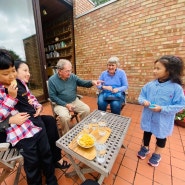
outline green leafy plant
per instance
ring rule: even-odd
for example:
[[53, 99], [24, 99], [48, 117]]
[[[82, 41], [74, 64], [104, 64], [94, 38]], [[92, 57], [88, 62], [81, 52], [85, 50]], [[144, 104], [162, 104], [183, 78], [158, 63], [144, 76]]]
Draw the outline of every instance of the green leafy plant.
[[177, 113], [175, 117], [175, 120], [180, 120], [185, 122], [185, 109], [183, 109], [183, 110]]
[[94, 6], [98, 6], [107, 2], [111, 0], [90, 0], [96, 5]]

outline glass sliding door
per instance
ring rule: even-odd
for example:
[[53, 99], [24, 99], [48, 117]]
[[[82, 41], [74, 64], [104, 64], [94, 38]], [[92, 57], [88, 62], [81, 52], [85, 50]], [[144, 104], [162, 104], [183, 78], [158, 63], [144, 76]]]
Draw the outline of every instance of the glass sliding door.
[[0, 47], [11, 51], [14, 55], [15, 59], [20, 59], [27, 62], [28, 66], [29, 65], [31, 77], [28, 85], [34, 95], [41, 100], [45, 99], [43, 88], [43, 77], [44, 79], [43, 70], [43, 65], [41, 65], [40, 57], [39, 52], [38, 41], [36, 32], [34, 15], [33, 10], [32, 0], [0, 0], [0, 20], [1, 24], [0, 29]]

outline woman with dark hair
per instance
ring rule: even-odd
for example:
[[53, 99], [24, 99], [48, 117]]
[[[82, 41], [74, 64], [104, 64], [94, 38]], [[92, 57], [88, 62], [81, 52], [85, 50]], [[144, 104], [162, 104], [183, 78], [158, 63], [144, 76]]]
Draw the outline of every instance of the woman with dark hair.
[[[36, 125], [43, 128], [44, 129], [46, 129], [46, 131], [51, 149], [54, 164], [55, 168], [65, 169], [69, 167], [71, 165], [67, 163], [64, 159], [61, 165], [58, 161], [61, 160], [61, 149], [60, 149], [56, 146], [56, 142], [59, 138], [59, 137], [56, 120], [53, 116], [45, 115], [40, 115], [41, 112], [43, 108], [34, 95], [32, 95], [26, 84], [27, 83], [28, 83], [30, 78], [30, 74], [28, 65], [24, 61], [16, 60], [15, 63], [15, 68], [17, 72], [17, 84], [18, 88], [17, 99], [19, 100], [15, 107], [20, 112], [26, 112], [32, 117], [28, 119], [30, 119], [34, 121], [32, 122]], [[42, 122], [38, 122], [33, 120], [38, 120], [41, 118]]]

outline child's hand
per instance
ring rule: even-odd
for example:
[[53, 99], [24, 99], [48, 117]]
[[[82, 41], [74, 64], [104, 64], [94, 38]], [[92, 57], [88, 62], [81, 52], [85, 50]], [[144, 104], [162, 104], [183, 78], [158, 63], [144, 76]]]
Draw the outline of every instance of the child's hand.
[[8, 89], [8, 93], [12, 98], [16, 98], [17, 97], [17, 93], [18, 89], [17, 85], [13, 84], [11, 85], [6, 89]]
[[33, 103], [33, 99], [30, 99], [30, 97], [28, 97], [28, 102], [31, 106]]
[[143, 103], [143, 104], [145, 107], [149, 107], [150, 106], [150, 102], [145, 100]]
[[36, 113], [34, 114], [34, 118], [35, 117], [39, 116], [43, 109], [42, 105], [41, 107], [40, 105], [38, 108], [37, 106]]
[[30, 118], [30, 115], [25, 112], [26, 113], [21, 112], [23, 113], [18, 113], [14, 115], [9, 118], [9, 123], [12, 124], [21, 125], [27, 120]]
[[161, 107], [159, 105], [155, 105], [151, 110], [155, 112], [160, 112], [161, 111]]

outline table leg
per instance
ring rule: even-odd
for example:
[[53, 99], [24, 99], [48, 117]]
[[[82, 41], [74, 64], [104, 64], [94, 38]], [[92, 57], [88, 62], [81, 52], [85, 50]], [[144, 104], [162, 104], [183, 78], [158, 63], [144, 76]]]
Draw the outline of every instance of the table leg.
[[[67, 178], [68, 177], [71, 177], [75, 175], [78, 175], [81, 180], [84, 181], [86, 180], [85, 176], [83, 174], [94, 172], [94, 170], [88, 167], [89, 168], [85, 168], [81, 169], [79, 167], [75, 162], [71, 155], [67, 154], [66, 154], [69, 159], [71, 162], [75, 170], [75, 171], [70, 172], [66, 173]], [[102, 184], [105, 177], [104, 175], [100, 175], [100, 177], [98, 181], [98, 182], [100, 185]]]
[[121, 148], [127, 149], [126, 148], [126, 147], [123, 143], [121, 146]]
[[[79, 170], [82, 172], [80, 173], [85, 174], [95, 172], [93, 169], [89, 168], [84, 168]], [[66, 177], [71, 177], [78, 174], [77, 173], [75, 170], [67, 173], [66, 172]]]
[[102, 184], [105, 177], [104, 175], [100, 175], [100, 177], [98, 181], [99, 184], [101, 185]]
[[66, 154], [67, 156], [70, 160], [75, 170], [75, 172], [69, 172], [71, 173], [69, 173], [65, 175], [69, 177], [75, 175], [75, 173], [77, 174], [82, 181], [85, 181], [86, 180], [85, 176], [81, 173], [81, 170], [78, 166], [78, 164], [77, 166], [74, 160], [71, 156], [72, 155]]

